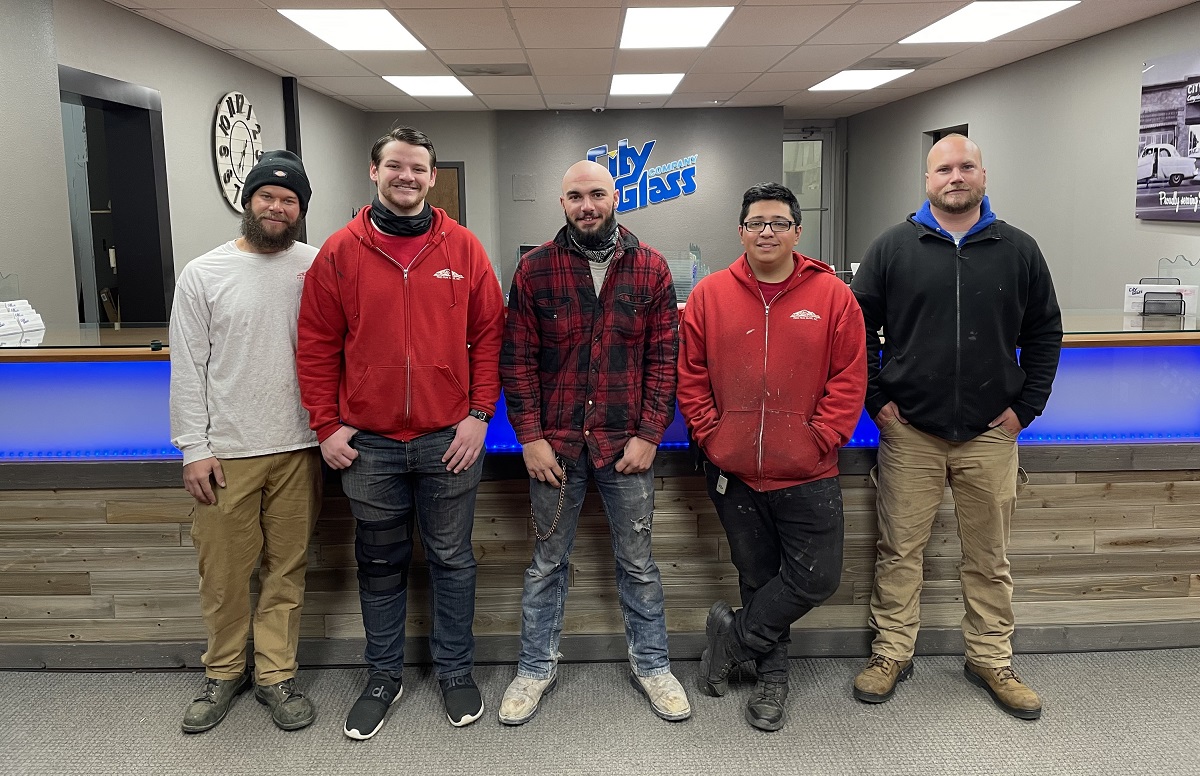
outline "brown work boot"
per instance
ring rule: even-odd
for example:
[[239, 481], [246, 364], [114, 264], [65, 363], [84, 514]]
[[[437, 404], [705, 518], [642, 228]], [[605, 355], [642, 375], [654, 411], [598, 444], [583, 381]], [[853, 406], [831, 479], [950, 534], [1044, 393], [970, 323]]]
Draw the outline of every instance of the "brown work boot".
[[1000, 709], [1017, 718], [1029, 720], [1039, 719], [1041, 712], [1041, 703], [1037, 694], [1022, 682], [1010, 665], [994, 668], [977, 665], [967, 660], [964, 667], [964, 674], [968, 681], [986, 690]]
[[913, 672], [913, 660], [898, 661], [879, 654], [872, 654], [867, 665], [855, 678], [853, 685], [853, 696], [858, 700], [869, 703], [884, 703], [894, 694], [897, 684], [909, 678]]

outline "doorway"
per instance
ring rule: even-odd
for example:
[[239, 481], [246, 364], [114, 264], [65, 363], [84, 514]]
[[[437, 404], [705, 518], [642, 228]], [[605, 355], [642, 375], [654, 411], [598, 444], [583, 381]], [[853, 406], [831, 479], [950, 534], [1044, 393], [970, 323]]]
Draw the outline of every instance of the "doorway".
[[168, 321], [174, 289], [174, 267], [167, 196], [160, 93], [154, 90], [62, 66], [58, 67], [80, 322], [96, 324], [161, 324]]

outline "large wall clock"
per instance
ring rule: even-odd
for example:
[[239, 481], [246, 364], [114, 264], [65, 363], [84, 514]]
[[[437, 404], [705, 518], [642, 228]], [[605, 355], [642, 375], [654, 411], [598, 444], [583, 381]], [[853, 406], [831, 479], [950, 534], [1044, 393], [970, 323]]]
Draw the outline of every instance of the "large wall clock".
[[223, 196], [232, 208], [239, 213], [243, 211], [241, 196], [246, 176], [262, 154], [261, 128], [249, 100], [240, 92], [234, 91], [223, 96], [217, 105], [214, 126], [214, 160], [218, 183]]

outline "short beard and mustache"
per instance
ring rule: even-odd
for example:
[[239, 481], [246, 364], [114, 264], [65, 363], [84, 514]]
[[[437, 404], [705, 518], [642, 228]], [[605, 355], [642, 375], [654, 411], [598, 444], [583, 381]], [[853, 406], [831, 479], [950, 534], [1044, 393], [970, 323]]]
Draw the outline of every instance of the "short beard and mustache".
[[569, 236], [581, 247], [590, 250], [599, 250], [605, 248], [610, 244], [612, 235], [616, 226], [616, 215], [614, 211], [592, 231], [584, 231], [575, 226], [568, 215], [566, 219], [566, 224]]
[[984, 188], [969, 188], [968, 195], [964, 200], [952, 201], [941, 193], [929, 193], [928, 198], [932, 206], [952, 215], [958, 215], [969, 212], [980, 205], [985, 193]]
[[262, 221], [265, 216], [256, 217], [253, 213], [251, 207], [246, 207], [243, 212], [241, 222], [241, 233], [249, 244], [263, 252], [271, 253], [278, 252], [288, 249], [297, 239], [303, 224], [303, 215], [285, 229], [277, 234], [270, 233], [262, 226]]

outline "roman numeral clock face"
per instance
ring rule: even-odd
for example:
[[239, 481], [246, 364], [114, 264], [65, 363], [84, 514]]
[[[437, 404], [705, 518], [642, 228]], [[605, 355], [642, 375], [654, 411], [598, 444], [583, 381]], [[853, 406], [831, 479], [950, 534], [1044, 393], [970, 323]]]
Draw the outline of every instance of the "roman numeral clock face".
[[214, 126], [214, 158], [218, 184], [223, 196], [232, 208], [240, 214], [243, 210], [241, 199], [245, 178], [262, 154], [261, 128], [255, 115], [253, 107], [244, 94], [235, 91], [227, 94], [217, 104]]

